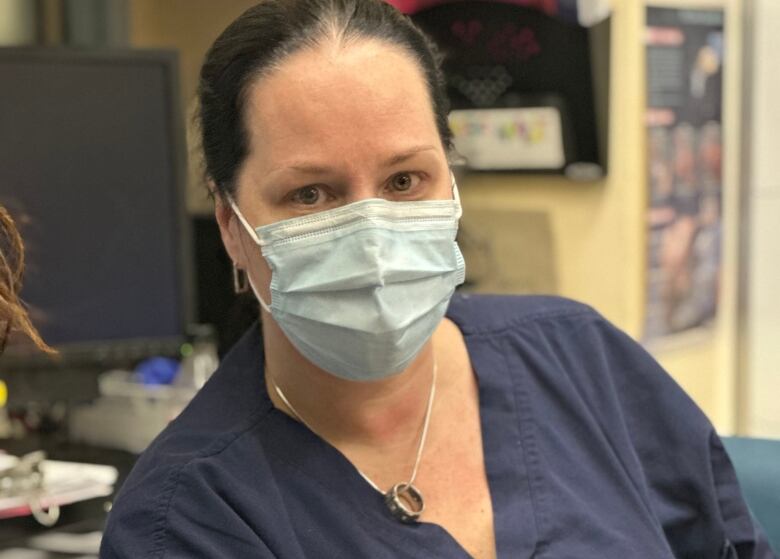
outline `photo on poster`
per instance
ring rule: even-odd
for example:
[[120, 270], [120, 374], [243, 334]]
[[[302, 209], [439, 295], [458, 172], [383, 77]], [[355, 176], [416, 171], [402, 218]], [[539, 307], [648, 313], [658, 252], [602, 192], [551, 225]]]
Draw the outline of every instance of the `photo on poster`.
[[696, 329], [709, 329], [717, 318], [722, 257], [722, 112], [724, 44], [724, 14], [722, 10], [689, 10], [649, 7], [647, 11], [646, 45], [647, 67], [647, 157], [649, 190], [647, 216], [648, 229], [646, 302], [643, 338], [647, 342], [654, 342]]

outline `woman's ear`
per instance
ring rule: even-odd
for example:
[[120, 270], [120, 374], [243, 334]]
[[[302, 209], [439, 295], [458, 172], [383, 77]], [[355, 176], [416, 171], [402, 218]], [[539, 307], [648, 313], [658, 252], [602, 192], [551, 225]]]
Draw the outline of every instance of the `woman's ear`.
[[[246, 258], [245, 252], [242, 248], [242, 235], [246, 234], [232, 208], [224, 196], [213, 190], [215, 197], [215, 216], [226, 251], [233, 262], [240, 269], [247, 269], [248, 265]], [[208, 188], [212, 188], [212, 183], [210, 183]]]

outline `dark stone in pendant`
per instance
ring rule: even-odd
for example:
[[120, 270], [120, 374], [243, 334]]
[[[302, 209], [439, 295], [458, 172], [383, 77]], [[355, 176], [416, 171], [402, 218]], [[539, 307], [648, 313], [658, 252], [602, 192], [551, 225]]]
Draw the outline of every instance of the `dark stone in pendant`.
[[405, 483], [400, 483], [393, 486], [385, 495], [385, 502], [388, 508], [395, 518], [404, 523], [411, 523], [417, 521], [421, 515], [424, 509], [424, 504], [422, 495], [413, 485]]

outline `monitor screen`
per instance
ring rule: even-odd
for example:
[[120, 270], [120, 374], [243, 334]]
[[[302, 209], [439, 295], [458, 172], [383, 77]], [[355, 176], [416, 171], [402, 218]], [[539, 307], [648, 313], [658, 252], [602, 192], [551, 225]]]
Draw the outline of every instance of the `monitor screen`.
[[26, 270], [22, 295], [45, 341], [60, 348], [120, 348], [122, 344], [181, 339], [189, 317], [188, 254], [181, 183], [184, 174], [183, 135], [178, 106], [174, 55], [163, 52], [97, 52], [33, 49], [0, 49], [0, 201], [18, 222], [26, 247]]

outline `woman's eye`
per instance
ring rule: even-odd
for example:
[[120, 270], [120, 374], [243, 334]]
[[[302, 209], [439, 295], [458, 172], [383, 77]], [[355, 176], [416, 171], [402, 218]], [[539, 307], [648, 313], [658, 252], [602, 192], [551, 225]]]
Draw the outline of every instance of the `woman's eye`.
[[314, 186], [306, 186], [294, 191], [292, 197], [293, 201], [305, 205], [314, 205], [320, 200], [320, 191], [318, 187]]
[[405, 192], [409, 190], [414, 186], [415, 186], [418, 178], [409, 173], [400, 173], [392, 177], [391, 182], [391, 186], [394, 191], [401, 192]]

